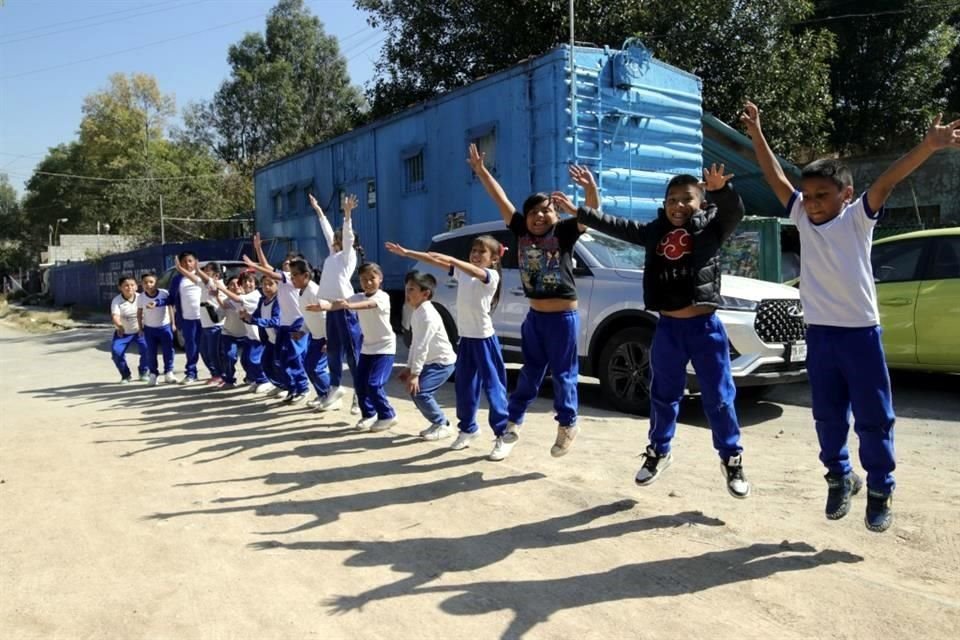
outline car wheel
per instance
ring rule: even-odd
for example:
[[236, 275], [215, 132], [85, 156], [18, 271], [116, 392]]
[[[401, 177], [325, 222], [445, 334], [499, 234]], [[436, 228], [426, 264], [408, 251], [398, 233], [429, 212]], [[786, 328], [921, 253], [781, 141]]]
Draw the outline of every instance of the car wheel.
[[649, 415], [650, 357], [653, 331], [642, 326], [620, 330], [609, 339], [600, 354], [598, 370], [602, 394], [605, 400], [619, 411], [644, 415]]

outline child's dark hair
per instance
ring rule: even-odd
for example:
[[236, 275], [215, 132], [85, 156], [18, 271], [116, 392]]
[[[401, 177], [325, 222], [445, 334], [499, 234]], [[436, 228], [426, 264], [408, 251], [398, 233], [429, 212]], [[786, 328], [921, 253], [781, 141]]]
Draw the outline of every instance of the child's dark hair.
[[551, 199], [549, 195], [542, 192], [538, 192], [527, 197], [523, 203], [522, 208], [523, 215], [525, 216], [532, 210], [546, 202], [550, 203]]
[[133, 282], [136, 283], [136, 279], [131, 275], [122, 275], [118, 280], [118, 287], [123, 285], [123, 283], [129, 280], [135, 281]]
[[436, 288], [437, 283], [436, 279], [433, 275], [416, 270], [412, 270], [405, 275], [405, 284], [413, 282], [421, 291], [428, 291], [429, 293], [428, 299], [432, 299]]
[[824, 178], [830, 180], [836, 185], [838, 189], [842, 190], [853, 185], [852, 173], [847, 165], [840, 160], [829, 158], [814, 161], [804, 167], [801, 172], [801, 179], [812, 178]]
[[193, 257], [195, 260], [197, 256], [193, 251], [183, 251], [177, 255], [177, 262], [181, 262], [187, 257]]
[[[358, 265], [362, 265], [366, 262], [365, 257], [365, 251], [360, 242], [359, 234], [354, 231], [354, 238], [353, 247], [358, 255]], [[342, 227], [334, 231], [334, 243], [340, 245], [342, 251]]]
[[148, 270], [149, 271], [142, 272], [140, 276], [141, 281], [142, 281], [148, 277], [153, 277], [155, 280], [157, 277], [156, 271], [152, 271]]
[[377, 273], [382, 279], [383, 273], [381, 267], [377, 263], [371, 262], [366, 262], [361, 265], [358, 270], [358, 274], [362, 275], [370, 271]]
[[491, 301], [491, 305], [490, 312], [493, 313], [497, 306], [500, 298], [502, 283], [502, 258], [503, 254], [506, 249], [500, 242], [490, 235], [483, 235], [475, 237], [470, 248], [479, 244], [485, 248], [491, 253], [492, 259], [491, 268], [496, 271], [499, 276], [495, 292]]
[[256, 276], [253, 272], [245, 271], [237, 276], [238, 281], [241, 286], [245, 283], [251, 281], [255, 283], [257, 282]]
[[296, 257], [291, 259], [289, 263], [289, 270], [292, 275], [310, 274], [311, 271], [309, 263], [303, 258]]
[[665, 192], [665, 197], [668, 197], [672, 188], [681, 188], [686, 186], [693, 185], [697, 187], [702, 195], [704, 195], [704, 189], [701, 184], [701, 180], [695, 176], [688, 174], [681, 174], [673, 177], [668, 183]]
[[241, 285], [241, 276], [239, 275], [235, 275], [227, 277], [224, 286], [229, 287], [232, 282], [237, 281], [239, 285], [240, 283]]
[[217, 262], [213, 261], [207, 261], [201, 269], [205, 271], [210, 270], [216, 273], [220, 272], [220, 266]]

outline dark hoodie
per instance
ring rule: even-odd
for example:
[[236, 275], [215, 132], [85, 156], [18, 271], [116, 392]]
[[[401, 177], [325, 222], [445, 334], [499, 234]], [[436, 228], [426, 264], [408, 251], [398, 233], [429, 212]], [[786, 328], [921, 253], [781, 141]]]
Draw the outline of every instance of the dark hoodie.
[[668, 220], [664, 209], [659, 209], [657, 219], [648, 223], [641, 223], [631, 220], [603, 214], [599, 211], [583, 207], [578, 210], [578, 222], [603, 233], [646, 248], [645, 266], [643, 279], [645, 308], [652, 311], [673, 311], [692, 305], [701, 305], [716, 308], [720, 303], [720, 276], [719, 251], [744, 215], [743, 202], [729, 185], [719, 190], [707, 192], [707, 207], [695, 214], [681, 227], [675, 226]]

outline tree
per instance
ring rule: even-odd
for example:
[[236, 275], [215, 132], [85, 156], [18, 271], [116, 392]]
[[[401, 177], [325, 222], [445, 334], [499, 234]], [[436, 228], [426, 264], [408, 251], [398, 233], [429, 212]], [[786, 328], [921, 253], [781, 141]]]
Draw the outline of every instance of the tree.
[[222, 84], [211, 101], [190, 105], [184, 113], [185, 128], [178, 134], [180, 139], [206, 146], [219, 158], [247, 176], [255, 167], [349, 130], [363, 106], [362, 95], [350, 83], [345, 60], [340, 54], [337, 38], [325, 34], [322, 24], [304, 5], [303, 0], [280, 0], [267, 17], [265, 34], [249, 33], [227, 51], [232, 76]]
[[[952, 116], [960, 116], [960, 43], [959, 41], [950, 54], [942, 82], [939, 88], [939, 92], [946, 97], [948, 110]], [[953, 14], [949, 22], [950, 26], [960, 33], [960, 7]]]
[[32, 262], [25, 241], [25, 229], [23, 212], [16, 191], [10, 183], [6, 174], [0, 173], [0, 276], [24, 268], [29, 267]]
[[833, 122], [832, 143], [836, 150], [849, 153], [890, 150], [909, 145], [928, 125], [935, 114], [947, 107], [947, 93], [941, 88], [950, 55], [958, 46], [958, 31], [948, 23], [950, 16], [943, 4], [932, 3], [927, 0], [862, 0], [846, 2], [838, 9], [834, 0], [818, 0], [815, 19], [835, 34], [837, 49], [831, 72], [831, 90], [834, 100], [830, 115]]

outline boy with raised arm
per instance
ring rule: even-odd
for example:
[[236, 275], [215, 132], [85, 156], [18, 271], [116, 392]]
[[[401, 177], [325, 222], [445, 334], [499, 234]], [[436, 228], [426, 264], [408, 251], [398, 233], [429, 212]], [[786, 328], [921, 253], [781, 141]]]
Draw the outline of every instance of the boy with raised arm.
[[883, 352], [875, 287], [870, 257], [873, 229], [893, 188], [941, 148], [960, 149], [960, 120], [943, 125], [937, 115], [920, 143], [890, 166], [862, 195], [855, 197], [850, 169], [840, 160], [820, 159], [803, 168], [799, 191], [786, 178], [762, 132], [758, 107], [747, 101], [741, 119], [753, 141], [763, 175], [798, 228], [801, 244], [801, 299], [807, 324], [808, 368], [814, 419], [820, 446], [820, 459], [827, 470], [828, 493], [825, 510], [828, 519], [840, 519], [848, 513], [852, 496], [861, 490], [863, 482], [852, 469], [847, 443], [851, 408], [854, 418], [854, 429], [860, 438], [860, 460], [866, 472], [868, 490], [865, 523], [867, 530], [885, 532], [893, 522], [892, 505], [895, 462], [893, 440], [894, 414], [890, 381]]

